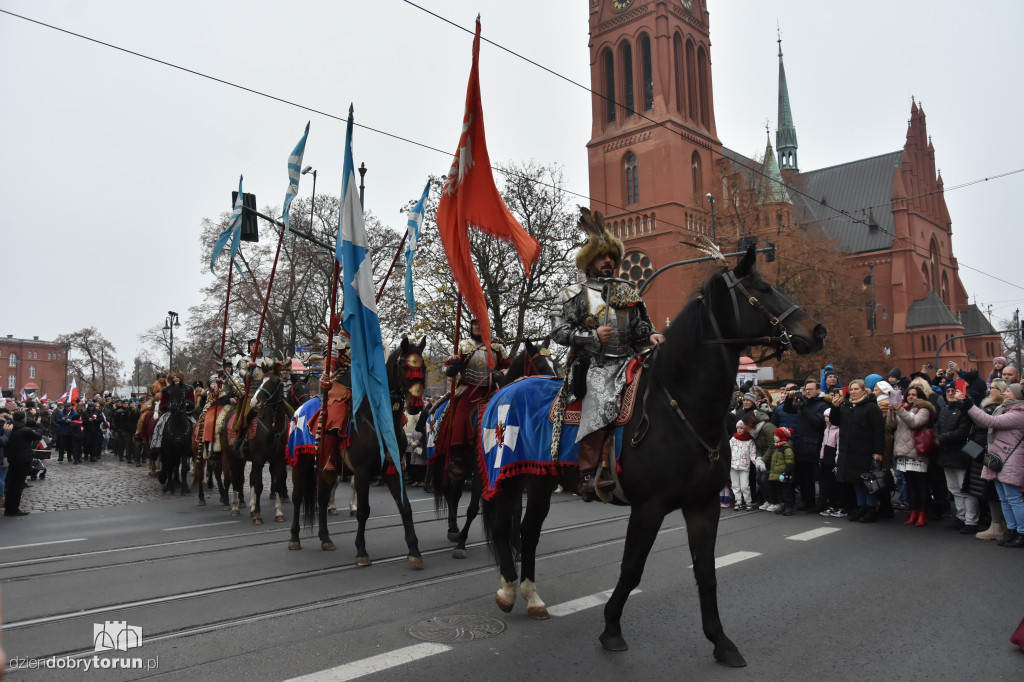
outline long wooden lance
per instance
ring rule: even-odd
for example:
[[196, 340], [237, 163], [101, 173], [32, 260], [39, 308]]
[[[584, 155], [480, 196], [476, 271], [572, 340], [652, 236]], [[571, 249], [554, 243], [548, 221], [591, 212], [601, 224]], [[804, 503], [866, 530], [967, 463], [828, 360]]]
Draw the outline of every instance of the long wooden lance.
[[[339, 326], [336, 315], [336, 302], [340, 268], [337, 258], [334, 259], [332, 290], [330, 301], [330, 313], [328, 329], [328, 342], [324, 362], [324, 374], [320, 383], [331, 380], [333, 353], [333, 345], [335, 328]], [[327, 418], [328, 400], [327, 392], [321, 390], [322, 394], [320, 412], [315, 439], [315, 450], [317, 454], [317, 462], [323, 461], [326, 468], [327, 461], [322, 452], [324, 431]]]
[[[224, 319], [222, 331], [222, 337], [220, 349], [220, 356], [221, 365], [220, 370], [223, 370], [223, 365], [226, 343], [226, 331], [228, 323], [228, 308], [230, 300], [234, 267], [233, 258], [229, 265], [229, 275], [227, 285], [227, 290], [225, 304]], [[214, 431], [212, 443], [216, 442], [216, 427], [219, 409], [219, 395], [214, 404]], [[212, 453], [212, 445], [211, 447], [211, 455]]]
[[402, 251], [409, 234], [408, 227], [399, 245], [390, 267], [386, 274], [376, 295], [375, 302], [379, 302], [385, 287]]
[[[463, 303], [461, 295], [459, 294], [457, 304], [455, 337], [453, 355], [454, 357], [458, 358], [459, 354], [459, 350], [461, 327], [461, 316]], [[451, 381], [450, 396], [454, 398], [457, 380], [457, 376], [452, 376]]]

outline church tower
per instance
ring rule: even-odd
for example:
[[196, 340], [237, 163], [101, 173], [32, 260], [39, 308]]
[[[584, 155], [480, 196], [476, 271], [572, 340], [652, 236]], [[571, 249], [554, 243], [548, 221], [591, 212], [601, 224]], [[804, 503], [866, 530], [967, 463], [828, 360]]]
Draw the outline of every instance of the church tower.
[[797, 152], [798, 147], [796, 132], [791, 109], [781, 46], [781, 35], [778, 39], [779, 74], [778, 93], [778, 109], [776, 143], [780, 169], [798, 171]]
[[[681, 236], [695, 231], [711, 236], [711, 205], [705, 195], [711, 190], [716, 160], [722, 153], [715, 126], [710, 59], [709, 18], [705, 0], [588, 0], [593, 118], [592, 135], [588, 145], [591, 207], [605, 214], [609, 227], [625, 243], [626, 253], [620, 275], [641, 284], [663, 265], [699, 255], [678, 243]], [[685, 268], [677, 268], [660, 275], [645, 297], [653, 321], [659, 329], [680, 310], [693, 285]]]

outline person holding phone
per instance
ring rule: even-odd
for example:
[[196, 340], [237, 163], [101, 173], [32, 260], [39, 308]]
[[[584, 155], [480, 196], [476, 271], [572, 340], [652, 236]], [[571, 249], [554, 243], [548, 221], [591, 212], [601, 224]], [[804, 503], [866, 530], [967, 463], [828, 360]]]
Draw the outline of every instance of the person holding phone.
[[884, 423], [874, 395], [867, 390], [865, 382], [861, 378], [850, 381], [848, 400], [841, 395], [833, 395], [830, 421], [839, 428], [839, 443], [837, 453], [836, 480], [853, 485], [856, 496], [857, 507], [847, 517], [848, 521], [873, 522], [877, 520], [876, 499], [866, 488], [860, 475], [869, 471], [874, 461], [881, 462], [884, 449]]
[[931, 392], [923, 382], [914, 382], [906, 391], [903, 403], [891, 398], [886, 421], [887, 428], [894, 431], [893, 452], [898, 470], [903, 472], [907, 482], [908, 503], [910, 510], [910, 516], [904, 525], [926, 526], [928, 517], [927, 507], [929, 502], [928, 455], [917, 451], [914, 439], [914, 430], [930, 427], [934, 422], [937, 411], [931, 401]]
[[939, 450], [938, 463], [944, 472], [947, 490], [953, 496], [956, 514], [947, 529], [956, 530], [963, 534], [975, 534], [979, 532], [978, 523], [978, 498], [961, 492], [971, 459], [961, 449], [969, 438], [972, 422], [966, 413], [971, 403], [964, 398], [964, 390], [959, 390], [955, 384], [966, 384], [963, 380], [957, 380], [948, 385], [945, 392], [946, 402], [940, 409], [935, 425], [935, 440]]

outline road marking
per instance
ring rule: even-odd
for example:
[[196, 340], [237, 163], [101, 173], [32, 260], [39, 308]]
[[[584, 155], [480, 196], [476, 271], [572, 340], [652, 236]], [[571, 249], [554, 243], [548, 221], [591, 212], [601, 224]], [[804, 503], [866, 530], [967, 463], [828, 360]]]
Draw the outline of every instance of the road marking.
[[449, 651], [452, 647], [443, 644], [433, 643], [422, 643], [349, 663], [329, 669], [294, 678], [285, 682], [340, 682], [357, 678], [384, 670], [403, 665], [431, 656]]
[[[716, 570], [742, 561], [760, 556], [761, 553], [745, 551], [741, 551], [719, 557], [716, 557], [715, 564]], [[692, 564], [687, 568], [693, 568]]]
[[73, 539], [53, 541], [19, 545], [0, 547], [0, 551], [14, 549], [35, 547], [58, 544], [83, 541], [87, 540], [87, 538], [76, 538], [78, 539]]
[[[613, 590], [608, 590], [596, 594], [583, 597], [549, 607], [548, 610], [549, 615], [556, 617], [565, 616], [577, 612], [605, 604], [613, 593]], [[636, 589], [631, 592], [631, 596], [639, 594], [642, 590]]]
[[842, 529], [834, 527], [820, 527], [815, 529], [791, 536], [786, 538], [790, 540], [803, 541], [807, 541], [833, 533]]
[[192, 525], [177, 527], [161, 529], [163, 531], [173, 531], [206, 527], [219, 526], [221, 525], [236, 524], [240, 522], [237, 520], [233, 520], [231, 521], [217, 522]]

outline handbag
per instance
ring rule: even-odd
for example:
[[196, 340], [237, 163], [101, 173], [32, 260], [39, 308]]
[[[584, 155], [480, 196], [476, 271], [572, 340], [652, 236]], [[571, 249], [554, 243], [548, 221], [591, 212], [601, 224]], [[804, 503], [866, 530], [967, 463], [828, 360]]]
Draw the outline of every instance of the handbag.
[[[992, 471], [992, 472], [997, 473], [1001, 471], [1005, 462], [997, 455], [991, 452], [986, 452], [983, 457], [983, 465]], [[1015, 453], [1024, 440], [1024, 434], [1008, 455], [1007, 459]]]
[[884, 491], [889, 487], [889, 477], [876, 460], [872, 465], [872, 469], [859, 475], [868, 493], [874, 495]]
[[913, 430], [913, 439], [916, 452], [921, 455], [929, 455], [935, 451], [936, 447], [933, 427], [929, 426]]
[[978, 460], [979, 458], [985, 450], [985, 447], [972, 440], [969, 440], [960, 448], [960, 452], [974, 460]]

